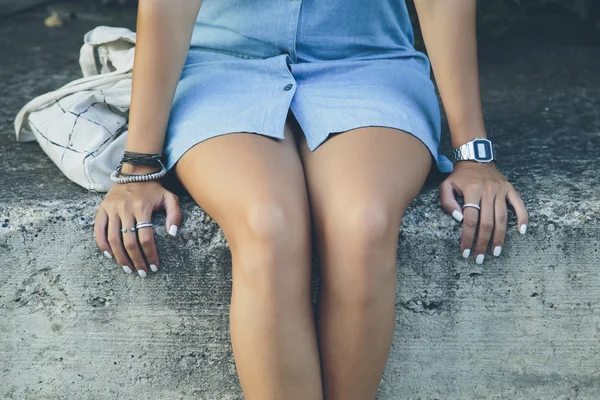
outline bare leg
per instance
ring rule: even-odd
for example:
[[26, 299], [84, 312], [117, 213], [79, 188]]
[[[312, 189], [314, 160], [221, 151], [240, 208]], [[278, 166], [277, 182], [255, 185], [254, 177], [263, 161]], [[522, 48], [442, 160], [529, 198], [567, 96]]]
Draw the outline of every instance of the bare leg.
[[219, 136], [197, 144], [183, 156], [175, 167], [178, 177], [196, 201], [218, 224], [223, 231], [231, 249], [233, 266], [230, 317], [231, 339], [236, 367], [245, 399], [252, 400], [289, 399], [310, 400], [323, 399], [319, 359], [310, 293], [310, 218], [304, 174], [292, 131], [286, 123], [286, 140], [279, 141], [252, 133], [238, 133]]
[[318, 306], [318, 333], [323, 376], [324, 394], [326, 400], [360, 400], [375, 399], [380, 381], [386, 364], [395, 326], [395, 300], [397, 257], [397, 240], [403, 213], [421, 189], [431, 166], [431, 156], [422, 142], [406, 132], [384, 127], [365, 127], [335, 135], [312, 153], [301, 138], [300, 149], [308, 184], [311, 209], [316, 232], [321, 264], [321, 276]]

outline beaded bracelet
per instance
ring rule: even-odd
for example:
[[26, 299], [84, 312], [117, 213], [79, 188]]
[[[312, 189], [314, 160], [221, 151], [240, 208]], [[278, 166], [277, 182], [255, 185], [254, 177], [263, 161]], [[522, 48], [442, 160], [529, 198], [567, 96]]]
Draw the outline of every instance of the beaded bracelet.
[[[126, 151], [124, 156], [116, 170], [110, 175], [111, 181], [121, 184], [150, 181], [153, 180], [157, 180], [163, 177], [167, 174], [166, 168], [161, 160], [162, 154], [152, 154], [129, 152]], [[146, 174], [126, 174], [121, 172], [122, 168], [124, 162], [143, 165], [154, 165], [158, 163], [161, 167], [160, 171]], [[118, 177], [122, 175], [126, 177]]]

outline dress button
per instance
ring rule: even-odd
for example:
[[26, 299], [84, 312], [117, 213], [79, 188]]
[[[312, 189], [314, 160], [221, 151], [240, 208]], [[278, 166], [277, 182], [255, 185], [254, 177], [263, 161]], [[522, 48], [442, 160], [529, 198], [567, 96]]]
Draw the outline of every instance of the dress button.
[[292, 84], [289, 84], [285, 86], [284, 90], [287, 91], [291, 90], [293, 86]]

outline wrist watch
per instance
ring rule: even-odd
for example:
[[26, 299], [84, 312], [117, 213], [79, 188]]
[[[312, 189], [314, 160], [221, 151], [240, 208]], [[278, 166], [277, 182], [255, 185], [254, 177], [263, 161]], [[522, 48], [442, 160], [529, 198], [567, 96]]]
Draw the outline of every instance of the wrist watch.
[[476, 138], [467, 143], [460, 146], [453, 151], [454, 159], [455, 162], [468, 160], [483, 163], [488, 163], [495, 160], [495, 153], [493, 144], [490, 140], [483, 138]]

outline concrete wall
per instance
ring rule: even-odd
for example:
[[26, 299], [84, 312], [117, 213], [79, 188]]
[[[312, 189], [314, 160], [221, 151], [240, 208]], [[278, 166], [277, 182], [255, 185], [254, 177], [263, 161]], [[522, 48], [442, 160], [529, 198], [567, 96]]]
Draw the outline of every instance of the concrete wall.
[[[231, 258], [221, 230], [192, 202], [184, 206], [185, 220], [176, 239], [166, 236], [162, 218], [156, 218], [162, 270], [144, 279], [126, 273], [99, 252], [93, 238], [93, 217], [98, 201], [90, 200], [64, 207], [64, 202], [10, 208], [0, 207], [0, 214], [8, 227], [0, 229], [1, 272], [0, 313], [0, 395], [6, 399], [114, 398], [209, 399], [241, 399], [228, 334], [228, 304], [231, 287]], [[576, 399], [594, 399], [600, 392], [600, 320], [599, 311], [600, 275], [598, 271], [599, 230], [564, 227], [550, 231], [534, 225], [527, 236], [511, 232], [501, 258], [488, 260], [481, 266], [463, 260], [456, 248], [457, 223], [434, 210], [427, 221], [418, 209], [412, 208], [399, 238], [396, 334], [378, 399]]]

